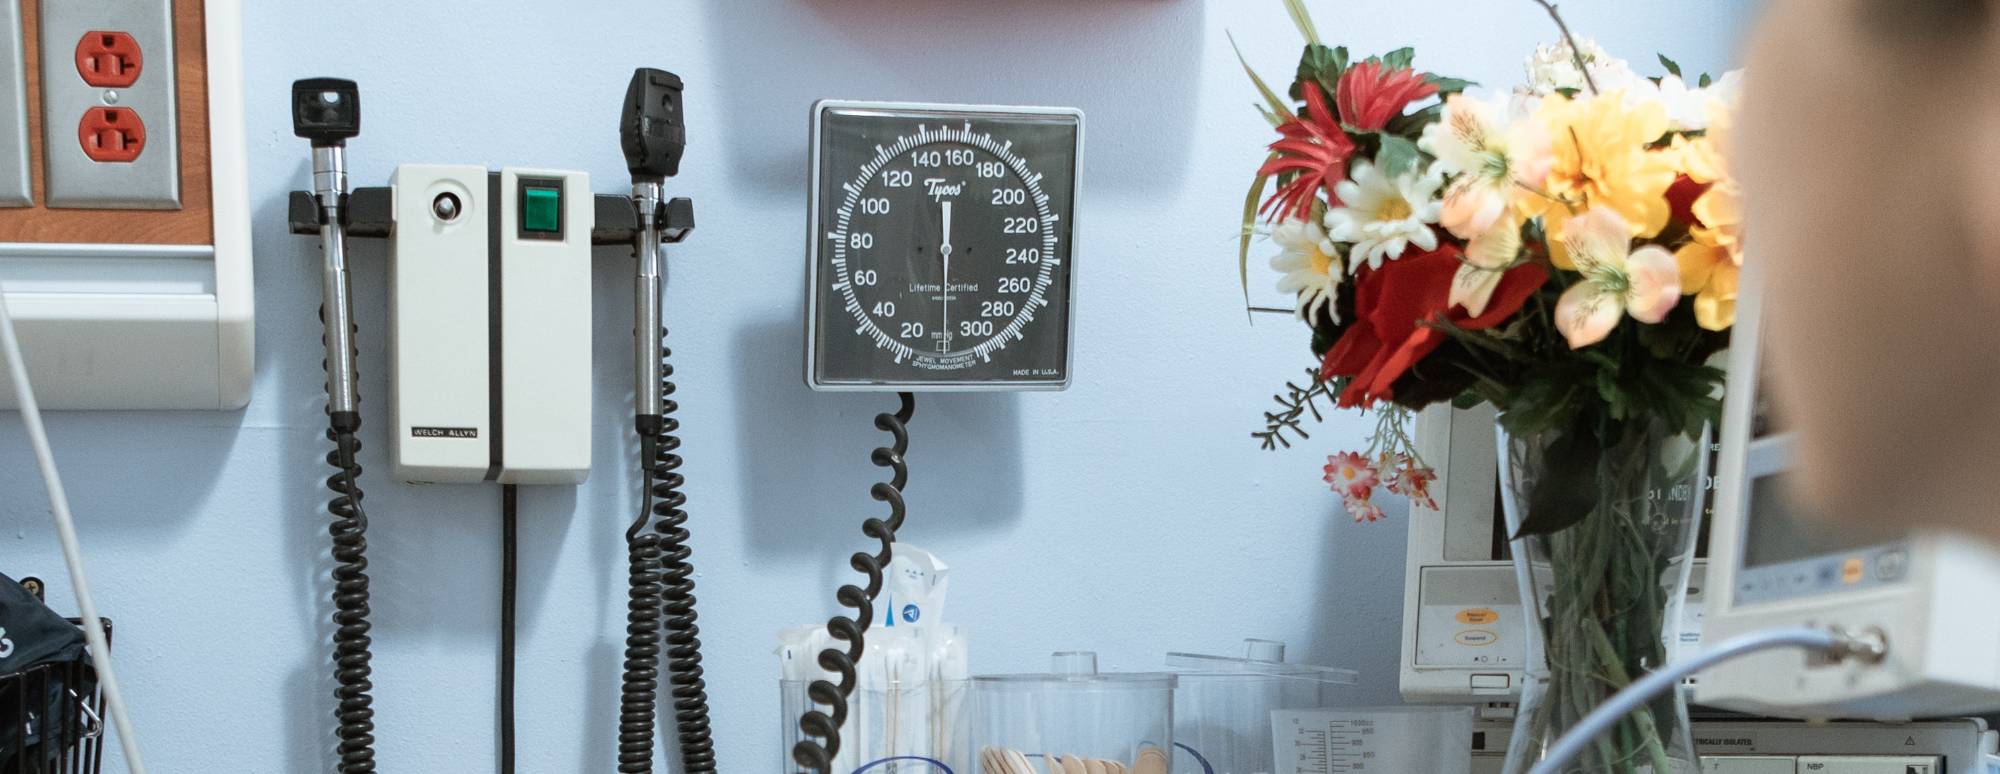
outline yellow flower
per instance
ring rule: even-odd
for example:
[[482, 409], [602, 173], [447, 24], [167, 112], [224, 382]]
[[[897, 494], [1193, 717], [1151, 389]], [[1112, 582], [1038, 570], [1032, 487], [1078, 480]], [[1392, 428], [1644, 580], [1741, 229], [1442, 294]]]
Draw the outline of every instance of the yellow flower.
[[1726, 180], [1717, 183], [1694, 202], [1692, 212], [1703, 225], [1694, 227], [1692, 231], [1697, 233], [1697, 238], [1703, 238], [1698, 232], [1712, 232], [1706, 238], [1729, 251], [1733, 261], [1740, 266], [1742, 261], [1742, 232], [1743, 228], [1740, 191], [1733, 180]]
[[1709, 126], [1706, 136], [1684, 140], [1677, 138], [1674, 145], [1682, 171], [1694, 181], [1711, 185], [1692, 205], [1692, 212], [1700, 223], [1690, 228], [1690, 241], [1676, 251], [1683, 293], [1696, 296], [1694, 307], [1698, 324], [1709, 330], [1724, 331], [1733, 325], [1740, 269], [1743, 259], [1741, 193], [1727, 166], [1725, 150], [1732, 121], [1727, 106], [1711, 105]]
[[1676, 153], [1647, 149], [1667, 134], [1668, 126], [1664, 108], [1654, 100], [1628, 105], [1621, 90], [1579, 100], [1554, 95], [1544, 100], [1535, 115], [1553, 139], [1554, 161], [1543, 188], [1547, 196], [1524, 199], [1528, 216], [1542, 216], [1554, 264], [1563, 269], [1576, 269], [1562, 235], [1573, 214], [1602, 207], [1622, 215], [1633, 237], [1656, 236], [1667, 224], [1671, 210], [1664, 194], [1676, 178]]
[[1712, 184], [1692, 205], [1692, 212], [1702, 225], [1695, 230], [1700, 231], [1703, 227], [1714, 233], [1704, 236], [1697, 233], [1696, 238], [1706, 238], [1729, 251], [1732, 262], [1741, 266], [1742, 235], [1743, 227], [1741, 191], [1727, 164], [1727, 146], [1733, 121], [1730, 109], [1724, 105], [1710, 105], [1710, 126], [1705, 136], [1689, 142], [1683, 155], [1686, 172], [1695, 182]]
[[1698, 183], [1734, 182], [1727, 164], [1727, 143], [1733, 127], [1734, 107], [1730, 102], [1712, 99], [1706, 106], [1708, 118], [1704, 134], [1698, 138], [1677, 134], [1672, 141], [1672, 149], [1677, 155], [1681, 171]]
[[1699, 325], [1707, 330], [1720, 331], [1729, 329], [1734, 323], [1741, 259], [1731, 248], [1717, 242], [1718, 231], [1697, 227], [1691, 231], [1692, 240], [1676, 251], [1675, 257], [1679, 267], [1680, 285], [1683, 293], [1696, 296], [1693, 308]]
[[1726, 160], [1713, 137], [1691, 137], [1676, 135], [1670, 148], [1676, 163], [1677, 171], [1698, 183], [1709, 184], [1728, 178]]

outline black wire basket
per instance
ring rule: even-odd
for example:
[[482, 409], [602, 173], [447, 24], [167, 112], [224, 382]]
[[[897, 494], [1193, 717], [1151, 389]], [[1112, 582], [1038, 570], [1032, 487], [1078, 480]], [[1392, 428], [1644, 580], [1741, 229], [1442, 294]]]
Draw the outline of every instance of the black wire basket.
[[[88, 654], [71, 661], [43, 664], [18, 673], [0, 676], [0, 774], [101, 774], [104, 744], [103, 700]], [[111, 621], [102, 621], [108, 645], [111, 634]], [[81, 625], [80, 619], [70, 619], [71, 623]]]

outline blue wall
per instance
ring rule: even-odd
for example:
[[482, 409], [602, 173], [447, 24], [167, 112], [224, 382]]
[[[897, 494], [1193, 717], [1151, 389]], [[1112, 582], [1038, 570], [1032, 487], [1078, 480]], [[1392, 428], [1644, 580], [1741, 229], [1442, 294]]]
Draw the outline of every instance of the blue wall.
[[[1356, 702], [1394, 702], [1404, 539], [1399, 522], [1352, 526], [1318, 480], [1325, 454], [1361, 442], [1369, 421], [1340, 415], [1291, 453], [1263, 453], [1249, 437], [1273, 391], [1310, 365], [1303, 329], [1279, 317], [1246, 324], [1233, 261], [1238, 212], [1266, 132], [1224, 32], [1266, 73], [1283, 78], [1301, 44], [1278, 0], [736, 0], [577, 3], [453, 2], [246, 3], [250, 159], [259, 318], [256, 398], [243, 413], [74, 414], [52, 417], [51, 434], [73, 494], [101, 608], [118, 621], [117, 656], [145, 748], [156, 772], [301, 772], [330, 770], [329, 618], [316, 243], [285, 233], [285, 192], [309, 183], [305, 145], [289, 135], [286, 89], [295, 77], [342, 74], [363, 84], [367, 121], [351, 155], [357, 184], [383, 184], [397, 162], [528, 164], [588, 169], [599, 192], [625, 189], [613, 119], [632, 66], [664, 66], [687, 78], [692, 145], [671, 193], [696, 199], [701, 228], [671, 254], [670, 305], [709, 680], [724, 770], [773, 771], [778, 762], [774, 630], [824, 618], [871, 501], [872, 414], [894, 404], [888, 395], [814, 395], [800, 379], [807, 105], [820, 97], [1068, 104], [1087, 110], [1090, 134], [1076, 248], [1079, 296], [1075, 387], [1061, 394], [923, 396], [912, 429], [909, 541], [936, 551], [954, 566], [952, 618], [972, 628], [977, 671], [1038, 670], [1053, 649], [1095, 648], [1114, 669], [1157, 669], [1166, 650], [1233, 651], [1244, 636], [1285, 639], [1304, 660], [1363, 670]], [[493, 770], [499, 490], [493, 487], [395, 485], [386, 477], [382, 249], [357, 248], [367, 452], [380, 761], [392, 773]], [[629, 262], [620, 250], [599, 253], [595, 475], [583, 486], [523, 492], [520, 769], [532, 772], [611, 771], [624, 595], [622, 532], [634, 508], [629, 431]], [[1313, 3], [1325, 36], [1365, 52], [1416, 44], [1420, 66], [1502, 85], [1518, 80], [1520, 58], [1553, 28], [1530, 1], [1322, 2]], [[1662, 49], [1697, 71], [1727, 62], [1751, 0], [1654, 3], [1570, 0], [1570, 22], [1641, 65]], [[0, 571], [51, 578], [58, 609], [71, 609], [42, 496], [14, 418], [0, 424]], [[1261, 299], [1274, 279], [1257, 258], [1251, 277]]]

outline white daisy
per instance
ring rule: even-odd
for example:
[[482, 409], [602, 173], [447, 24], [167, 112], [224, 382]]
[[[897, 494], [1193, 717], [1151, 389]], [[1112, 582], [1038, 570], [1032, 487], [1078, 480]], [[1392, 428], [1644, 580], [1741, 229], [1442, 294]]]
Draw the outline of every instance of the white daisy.
[[1286, 219], [1273, 229], [1271, 237], [1284, 250], [1270, 261], [1271, 267], [1282, 274], [1277, 284], [1278, 291], [1297, 295], [1297, 316], [1310, 322], [1323, 308], [1334, 323], [1340, 322], [1333, 303], [1337, 297], [1342, 274], [1340, 258], [1333, 244], [1317, 224], [1307, 219]]
[[1442, 206], [1439, 196], [1443, 178], [1437, 174], [1419, 174], [1415, 169], [1393, 179], [1382, 173], [1370, 162], [1363, 160], [1355, 162], [1348, 180], [1341, 182], [1335, 189], [1341, 205], [1328, 212], [1326, 219], [1329, 234], [1333, 241], [1354, 244], [1349, 256], [1349, 270], [1357, 273], [1364, 263], [1372, 269], [1379, 268], [1384, 261], [1397, 259], [1412, 245], [1426, 251], [1437, 249], [1437, 235], [1430, 225], [1438, 222]]

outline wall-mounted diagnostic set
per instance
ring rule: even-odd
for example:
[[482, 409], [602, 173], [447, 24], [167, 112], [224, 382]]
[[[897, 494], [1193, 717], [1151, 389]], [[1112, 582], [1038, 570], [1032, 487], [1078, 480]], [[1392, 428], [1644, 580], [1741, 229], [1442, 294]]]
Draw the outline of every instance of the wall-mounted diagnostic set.
[[580, 172], [509, 168], [491, 174], [484, 166], [401, 165], [392, 176], [389, 305], [395, 472], [403, 480], [428, 482], [581, 483], [590, 471], [591, 352], [576, 345], [590, 340], [592, 298], [590, 248], [595, 213], [587, 176]]
[[513, 771], [513, 629], [517, 484], [579, 484], [591, 473], [591, 246], [616, 244], [634, 249], [634, 426], [639, 442], [640, 511], [628, 530], [628, 622], [616, 746], [619, 772], [652, 772], [662, 671], [671, 688], [681, 773], [715, 772], [697, 635], [671, 383], [661, 321], [662, 243], [679, 242], [694, 228], [691, 201], [663, 198], [664, 180], [677, 173], [686, 138], [680, 78], [661, 70], [640, 69], [628, 84], [619, 117], [619, 141], [632, 177], [632, 195], [594, 195], [584, 172], [545, 168], [407, 164], [398, 167], [387, 188], [348, 188], [344, 145], [360, 131], [360, 93], [352, 81], [308, 78], [293, 85], [294, 131], [312, 142], [314, 187], [291, 195], [289, 219], [293, 233], [320, 235], [328, 400], [334, 552], [335, 664], [340, 772], [375, 771], [365, 530], [355, 457], [361, 423], [347, 239], [388, 239], [391, 434], [396, 477], [413, 483], [503, 483], [504, 540], [501, 615], [501, 770]]

